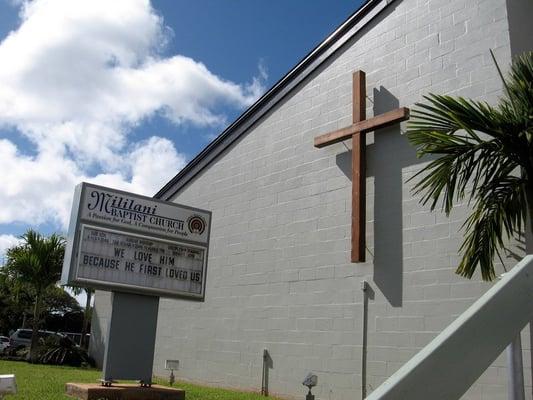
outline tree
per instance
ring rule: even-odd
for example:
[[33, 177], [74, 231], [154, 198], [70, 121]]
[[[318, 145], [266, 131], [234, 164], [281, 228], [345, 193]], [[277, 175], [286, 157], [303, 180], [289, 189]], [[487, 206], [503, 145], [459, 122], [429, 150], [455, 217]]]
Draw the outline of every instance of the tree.
[[[426, 97], [430, 104], [418, 104], [408, 128], [408, 139], [417, 149], [418, 156], [432, 155], [436, 157], [414, 177], [421, 177], [414, 189], [415, 193], [423, 193], [422, 203], [431, 202], [431, 211], [439, 204], [448, 216], [455, 202], [467, 199], [474, 209], [464, 224], [465, 238], [460, 249], [462, 258], [456, 272], [470, 279], [479, 265], [483, 280], [493, 280], [496, 276], [494, 265], [495, 255], [501, 259], [500, 255], [508, 239], [522, 232], [525, 225], [533, 228], [533, 51], [516, 58], [512, 66], [509, 77], [505, 80], [495, 61], [505, 89], [504, 96], [496, 107], [483, 102], [432, 94]], [[524, 392], [520, 337], [519, 333], [508, 349], [511, 364], [518, 367], [510, 382], [516, 393]]]
[[23, 314], [17, 306], [21, 303], [16, 302], [12, 287], [9, 283], [9, 278], [2, 268], [0, 271], [0, 334], [4, 335], [7, 334], [12, 330], [14, 326], [19, 326], [22, 322], [22, 316]]
[[31, 312], [33, 301], [33, 297], [25, 287], [14, 283], [14, 277], [10, 272], [8, 268], [0, 268], [0, 334], [6, 334], [17, 329], [26, 327], [27, 317]]
[[532, 227], [533, 209], [533, 52], [529, 52], [514, 60], [508, 79], [504, 79], [498, 67], [505, 89], [504, 96], [495, 107], [483, 102], [448, 96], [431, 94], [425, 98], [430, 104], [417, 104], [411, 121], [408, 125], [408, 140], [416, 147], [419, 158], [428, 155], [437, 156], [414, 177], [420, 178], [413, 191], [422, 194], [422, 204], [431, 203], [431, 211], [439, 205], [448, 216], [455, 201], [467, 200], [474, 210], [464, 223], [465, 238], [460, 249], [462, 258], [456, 272], [465, 277], [471, 278], [479, 265], [483, 280], [493, 280], [496, 276], [493, 263], [496, 256], [500, 257], [508, 239], [523, 231], [525, 221]]
[[85, 287], [71, 287], [71, 289], [75, 295], [79, 295], [83, 291], [85, 291], [86, 297], [86, 301], [81, 332], [81, 343], [80, 343], [83, 348], [88, 349], [89, 344], [86, 339], [86, 335], [89, 331], [90, 322], [92, 314], [91, 301], [92, 297], [94, 293], [94, 289]]
[[81, 312], [81, 307], [77, 300], [70, 294], [62, 288], [51, 284], [45, 292], [43, 296], [42, 303], [43, 309], [50, 313], [55, 314], [62, 314], [76, 312]]
[[[32, 322], [31, 317], [28, 321], [27, 315], [32, 315], [34, 300], [33, 289], [22, 282], [17, 282], [18, 276], [8, 268], [0, 268], [0, 334], [6, 334], [19, 328], [25, 328], [27, 322]], [[41, 328], [49, 330], [66, 330], [65, 326], [75, 326], [75, 320], [82, 318], [81, 308], [76, 299], [63, 289], [52, 284], [43, 294], [41, 302], [41, 308], [43, 311], [41, 314]], [[79, 327], [68, 330], [74, 332], [81, 330], [82, 322], [80, 319]]]
[[60, 279], [65, 247], [65, 240], [60, 236], [54, 234], [48, 237], [45, 237], [31, 229], [22, 236], [23, 243], [7, 250], [6, 259], [6, 266], [16, 278], [15, 281], [18, 285], [27, 285], [31, 290], [34, 298], [33, 311], [33, 326], [30, 350], [30, 360], [34, 362], [36, 354], [37, 334], [41, 313], [41, 305], [44, 293]]

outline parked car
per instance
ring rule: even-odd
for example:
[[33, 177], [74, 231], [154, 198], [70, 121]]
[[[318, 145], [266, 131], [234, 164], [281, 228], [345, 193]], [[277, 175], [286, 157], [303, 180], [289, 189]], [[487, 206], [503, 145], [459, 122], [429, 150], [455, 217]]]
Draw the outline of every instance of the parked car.
[[[29, 347], [31, 343], [32, 329], [17, 329], [10, 337], [9, 341], [12, 348], [17, 349], [24, 347]], [[63, 336], [54, 332], [50, 331], [38, 330], [38, 338], [46, 338], [52, 335]]]
[[5, 351], [10, 345], [10, 338], [5, 336], [0, 336], [0, 354], [3, 354]]
[[[67, 337], [73, 341], [76, 345], [80, 346], [82, 345], [81, 341], [82, 337], [81, 333], [65, 332], [60, 332], [60, 334]], [[90, 338], [90, 334], [87, 333], [85, 336], [85, 343], [89, 343]]]

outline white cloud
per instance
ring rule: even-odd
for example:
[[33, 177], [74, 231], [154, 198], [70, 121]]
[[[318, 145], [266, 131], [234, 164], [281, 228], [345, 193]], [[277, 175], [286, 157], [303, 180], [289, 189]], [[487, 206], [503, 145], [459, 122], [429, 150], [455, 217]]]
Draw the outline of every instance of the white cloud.
[[138, 143], [129, 143], [128, 133], [144, 120], [157, 113], [177, 124], [186, 122], [201, 126], [225, 124], [225, 116], [219, 112], [221, 106], [240, 108], [250, 105], [264, 91], [265, 71], [261, 65], [259, 75], [248, 84], [240, 84], [221, 79], [201, 63], [181, 55], [162, 58], [160, 51], [169, 39], [169, 30], [147, 0], [96, 0], [86, 1], [64, 0], [37, 0], [21, 3], [20, 26], [0, 43], [0, 126], [15, 128], [33, 144], [35, 155], [29, 156], [8, 139], [0, 140], [0, 184], [3, 189], [0, 193], [0, 223], [19, 221], [30, 223], [54, 221], [64, 228], [67, 224], [74, 185], [84, 180], [151, 195], [185, 165], [185, 156], [179, 153], [171, 141], [155, 136]]
[[5, 254], [6, 250], [20, 243], [21, 239], [16, 237], [12, 235], [1, 234], [0, 237], [0, 262], [4, 261], [2, 260]]
[[[68, 225], [74, 186], [81, 181], [85, 181], [143, 194], [153, 194], [177, 171], [185, 165], [185, 157], [177, 153], [172, 143], [165, 138], [153, 137], [147, 141], [137, 144], [132, 151], [123, 153], [119, 172], [99, 174], [95, 176], [88, 176], [78, 167], [74, 161], [66, 157], [55, 158], [47, 152], [41, 152], [37, 157], [28, 157], [18, 154], [15, 145], [7, 140], [0, 140], [0, 171], [11, 171], [0, 178], [3, 189], [0, 193], [0, 223], [9, 223], [16, 220], [36, 224], [52, 221], [64, 228]], [[131, 179], [127, 179], [128, 173]]]

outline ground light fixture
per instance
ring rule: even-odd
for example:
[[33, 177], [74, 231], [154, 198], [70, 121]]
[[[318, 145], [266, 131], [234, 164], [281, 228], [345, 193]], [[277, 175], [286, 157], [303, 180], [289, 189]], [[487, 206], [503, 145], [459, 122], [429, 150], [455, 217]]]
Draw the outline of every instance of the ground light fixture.
[[309, 373], [305, 378], [302, 383], [303, 385], [308, 387], [309, 391], [306, 396], [306, 400], [315, 400], [315, 396], [311, 393], [312, 386], [313, 387], [317, 385], [317, 379], [318, 381], [317, 375], [313, 374], [314, 373]]
[[173, 385], [175, 381], [174, 370], [178, 370], [179, 368], [179, 360], [166, 360], [165, 364], [165, 368], [166, 370], [170, 370], [169, 383], [171, 387]]

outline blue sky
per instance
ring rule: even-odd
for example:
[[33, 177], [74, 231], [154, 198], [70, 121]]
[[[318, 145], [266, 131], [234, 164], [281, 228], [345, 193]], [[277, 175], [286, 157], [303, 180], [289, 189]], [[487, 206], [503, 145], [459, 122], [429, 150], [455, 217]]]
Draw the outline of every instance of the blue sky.
[[4, 171], [0, 176], [0, 253], [28, 228], [32, 227], [44, 233], [65, 233], [74, 185], [84, 180], [149, 195], [153, 194], [230, 123], [361, 5], [361, 0], [220, 0], [170, 1], [118, 0], [110, 1], [36, 0], [32, 2], [0, 0], [0, 168]]

